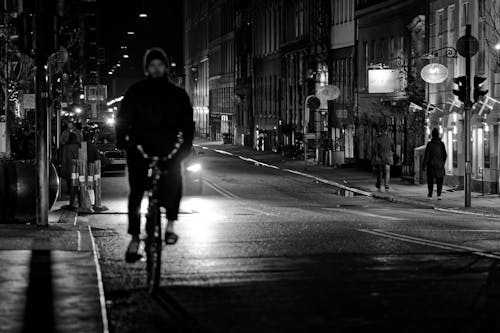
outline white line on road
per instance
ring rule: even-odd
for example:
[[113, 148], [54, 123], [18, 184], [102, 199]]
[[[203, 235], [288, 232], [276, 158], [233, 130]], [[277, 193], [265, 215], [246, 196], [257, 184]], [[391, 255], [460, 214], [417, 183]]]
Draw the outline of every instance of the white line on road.
[[204, 179], [204, 182], [210, 187], [223, 196], [229, 198], [236, 199], [240, 199], [239, 197], [228, 190], [222, 187], [214, 182], [209, 181], [206, 179]]
[[323, 207], [324, 210], [333, 211], [351, 214], [366, 217], [376, 218], [395, 221], [404, 221], [408, 220], [406, 218], [402, 218], [389, 216], [374, 214], [365, 212], [346, 209], [339, 208], [335, 208]]
[[500, 254], [495, 252], [487, 252], [483, 250], [475, 248], [453, 244], [416, 237], [385, 231], [374, 229], [375, 230], [363, 229], [357, 229], [357, 231], [361, 232], [398, 240], [400, 241], [422, 245], [460, 252], [469, 252], [475, 255], [495, 259], [500, 259]]

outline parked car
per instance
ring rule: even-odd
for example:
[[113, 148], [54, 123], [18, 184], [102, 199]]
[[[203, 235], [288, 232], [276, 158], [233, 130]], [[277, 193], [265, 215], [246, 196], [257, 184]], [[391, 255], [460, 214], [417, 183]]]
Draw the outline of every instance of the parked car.
[[101, 173], [116, 172], [124, 172], [127, 164], [126, 159], [125, 152], [116, 148], [114, 141], [114, 136], [100, 135], [98, 140], [96, 144], [101, 154]]
[[182, 166], [183, 172], [183, 187], [186, 194], [201, 195], [203, 191], [203, 169], [202, 164], [200, 160], [200, 155], [195, 148], [192, 148], [191, 153], [183, 162]]

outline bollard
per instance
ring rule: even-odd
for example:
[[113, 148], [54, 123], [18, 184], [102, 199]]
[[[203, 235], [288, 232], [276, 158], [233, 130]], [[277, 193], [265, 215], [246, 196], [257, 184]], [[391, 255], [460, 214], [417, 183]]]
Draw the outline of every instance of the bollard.
[[79, 207], [78, 197], [79, 175], [79, 161], [75, 159], [76, 160], [72, 160], [72, 165], [71, 182], [69, 191], [70, 195], [70, 199], [69, 204], [72, 209], [78, 209]]
[[101, 195], [102, 193], [101, 172], [101, 162], [102, 161], [98, 160], [94, 163], [94, 183], [95, 199], [94, 210], [99, 211], [105, 211], [109, 209], [107, 207], [102, 205], [102, 199]]
[[89, 197], [91, 206], [95, 206], [95, 198], [94, 181], [95, 167], [95, 163], [88, 163], [87, 166], [87, 172], [88, 170], [87, 177], [87, 190]]
[[[90, 213], [94, 212], [92, 208], [90, 200], [89, 193], [87, 189], [87, 180], [88, 172], [86, 167], [81, 167], [80, 170], [79, 181], [80, 189], [79, 194], [80, 192], [80, 205], [79, 212], [86, 213]], [[80, 166], [87, 166], [87, 142], [83, 141], [80, 148], [79, 153], [79, 161]]]

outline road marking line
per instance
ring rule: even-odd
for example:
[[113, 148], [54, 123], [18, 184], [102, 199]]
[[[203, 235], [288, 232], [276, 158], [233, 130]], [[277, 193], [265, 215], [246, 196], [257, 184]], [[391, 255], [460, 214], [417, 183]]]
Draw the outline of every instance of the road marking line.
[[209, 181], [206, 179], [204, 179], [204, 181], [207, 185], [220, 194], [225, 197], [233, 199], [239, 199], [239, 197], [227, 190], [214, 183]]
[[235, 199], [239, 199], [239, 197], [230, 191], [226, 189], [220, 185], [214, 182], [212, 182], [212, 185], [216, 187], [220, 190], [226, 193], [231, 197]]
[[348, 209], [336, 208], [323, 207], [322, 209], [331, 211], [335, 211], [347, 213], [360, 216], [366, 217], [370, 217], [383, 219], [395, 221], [407, 221], [407, 219], [405, 218], [401, 218], [389, 216], [386, 216], [375, 214], [365, 212], [349, 210]]
[[82, 239], [81, 238], [81, 234], [80, 230], [77, 230], [77, 251], [81, 251], [81, 243]]
[[495, 252], [489, 253], [484, 251], [480, 249], [448, 243], [438, 241], [434, 241], [422, 238], [404, 235], [400, 234], [376, 229], [372, 230], [366, 229], [356, 229], [357, 231], [375, 235], [388, 238], [395, 239], [401, 241], [406, 242], [433, 247], [460, 252], [469, 252], [473, 254], [478, 256], [485, 257], [493, 259], [500, 259], [500, 254]]
[[99, 263], [97, 247], [92, 232], [91, 227], [89, 224], [88, 229], [91, 240], [94, 258], [94, 262], [96, 267], [96, 272], [98, 284], [99, 298], [101, 310], [101, 314], [103, 326], [103, 333], [109, 333], [108, 320], [107, 314], [105, 297], [103, 285], [102, 274]]
[[231, 156], [235, 156], [234, 154], [226, 151], [215, 149], [214, 151], [219, 153], [222, 154], [223, 154]]

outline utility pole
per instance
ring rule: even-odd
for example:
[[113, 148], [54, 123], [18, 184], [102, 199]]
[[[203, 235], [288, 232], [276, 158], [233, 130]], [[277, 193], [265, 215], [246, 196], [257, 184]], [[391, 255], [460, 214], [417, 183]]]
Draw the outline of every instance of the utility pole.
[[5, 138], [5, 156], [10, 158], [10, 144], [9, 115], [8, 111], [9, 103], [9, 91], [8, 93], [9, 78], [10, 72], [9, 74], [10, 60], [9, 43], [10, 37], [9, 33], [8, 8], [7, 0], [4, 0], [3, 3], [4, 10], [3, 17], [5, 30], [6, 34], [5, 39], [5, 51], [6, 65], [4, 70], [5, 84], [4, 90], [5, 92], [4, 96], [5, 128], [4, 132]]
[[49, 38], [47, 29], [50, 15], [47, 11], [47, 3], [43, 0], [35, 0], [36, 42], [36, 56], [35, 60], [36, 70], [36, 162], [37, 169], [36, 204], [36, 224], [40, 226], [48, 226], [49, 196], [49, 172], [48, 155], [49, 133], [48, 128], [50, 117], [48, 110], [47, 103], [48, 94], [47, 89], [46, 67], [48, 56], [47, 58], [48, 51], [47, 46]]

